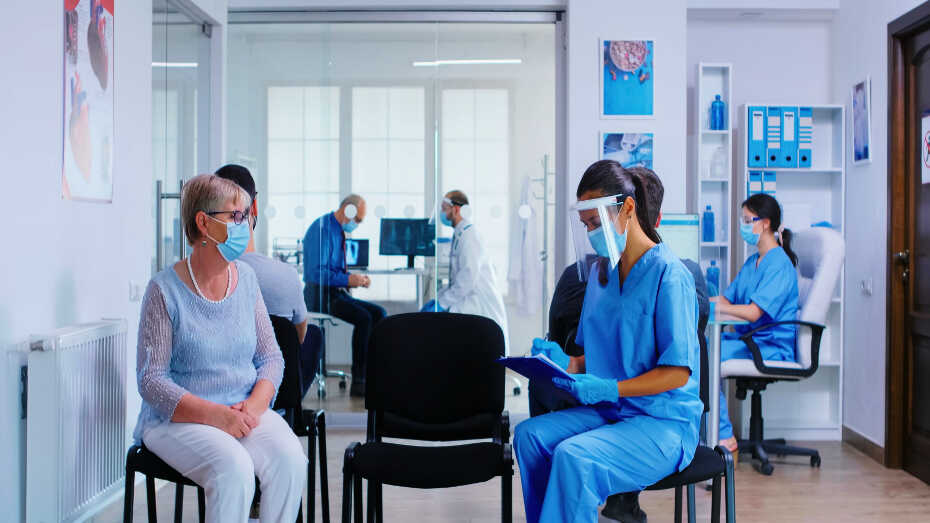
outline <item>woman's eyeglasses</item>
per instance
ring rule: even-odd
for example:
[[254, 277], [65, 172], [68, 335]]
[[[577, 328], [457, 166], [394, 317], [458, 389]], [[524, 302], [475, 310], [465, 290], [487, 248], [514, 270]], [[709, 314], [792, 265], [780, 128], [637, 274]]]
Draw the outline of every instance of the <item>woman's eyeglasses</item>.
[[232, 218], [234, 223], [238, 225], [246, 221], [249, 215], [248, 211], [242, 211], [237, 210], [233, 211], [211, 211], [209, 212], [205, 211], [206, 215], [213, 216], [220, 214], [230, 214]]
[[755, 222], [761, 219], [760, 217], [745, 217], [745, 216], [741, 218], [742, 223], [745, 224], [750, 224]]

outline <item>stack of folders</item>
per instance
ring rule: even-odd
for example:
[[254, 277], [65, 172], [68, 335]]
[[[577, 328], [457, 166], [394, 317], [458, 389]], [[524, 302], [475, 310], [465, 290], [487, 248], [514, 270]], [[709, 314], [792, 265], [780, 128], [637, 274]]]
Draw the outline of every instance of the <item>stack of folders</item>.
[[[748, 167], [791, 168], [810, 168], [812, 163], [813, 133], [813, 112], [811, 107], [779, 106], [748, 106], [749, 129], [747, 160]], [[774, 185], [774, 172], [771, 180]]]

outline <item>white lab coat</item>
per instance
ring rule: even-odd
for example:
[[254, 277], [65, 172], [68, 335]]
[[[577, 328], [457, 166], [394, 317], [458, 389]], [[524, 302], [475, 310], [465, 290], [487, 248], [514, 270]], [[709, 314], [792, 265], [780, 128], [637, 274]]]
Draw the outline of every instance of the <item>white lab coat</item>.
[[437, 300], [440, 306], [450, 312], [483, 316], [494, 320], [502, 329], [505, 341], [505, 354], [509, 354], [507, 316], [503, 298], [497, 286], [497, 280], [492, 261], [486, 252], [475, 228], [471, 222], [463, 219], [455, 228], [453, 236], [450, 260], [450, 283], [438, 292]]
[[[526, 176], [523, 182], [520, 204], [515, 208], [512, 223], [513, 236], [510, 248], [510, 264], [508, 274], [510, 294], [519, 312], [528, 315], [539, 313], [542, 301], [541, 295], [542, 265], [537, 240], [537, 214], [530, 204], [530, 178]], [[531, 212], [530, 216], [524, 219], [519, 214], [519, 208], [526, 204]]]

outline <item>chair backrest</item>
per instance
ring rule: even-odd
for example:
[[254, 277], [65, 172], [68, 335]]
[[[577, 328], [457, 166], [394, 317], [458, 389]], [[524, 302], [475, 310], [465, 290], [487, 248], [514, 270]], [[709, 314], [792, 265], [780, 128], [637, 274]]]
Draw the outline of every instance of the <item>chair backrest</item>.
[[[374, 414], [375, 427], [369, 426], [369, 435], [400, 437], [437, 441], [492, 437], [504, 408], [504, 367], [496, 360], [504, 355], [504, 337], [497, 323], [485, 317], [451, 313], [412, 313], [391, 316], [381, 321], [376, 327], [371, 337], [368, 356], [365, 405], [370, 414], [369, 424]], [[464, 427], [472, 427], [472, 430], [460, 431]]]
[[691, 259], [682, 259], [682, 262], [692, 275], [695, 283], [695, 288], [699, 306], [698, 315], [697, 335], [699, 343], [700, 353], [700, 375], [699, 377], [700, 397], [704, 405], [704, 412], [709, 411], [709, 382], [707, 378], [709, 370], [708, 365], [708, 356], [707, 339], [705, 335], [706, 328], [709, 320], [709, 302], [706, 281], [699, 265]]
[[302, 391], [303, 392], [300, 369], [300, 343], [298, 339], [296, 328], [290, 320], [281, 316], [271, 315], [270, 317], [277, 341], [284, 359], [284, 374], [273, 408], [278, 409], [301, 409]]
[[[798, 255], [799, 320], [825, 325], [836, 287], [841, 271], [845, 254], [845, 243], [840, 233], [830, 228], [816, 227], [792, 232], [791, 248]], [[803, 327], [799, 329], [796, 349], [797, 362], [806, 368], [812, 364], [811, 344], [811, 331]]]

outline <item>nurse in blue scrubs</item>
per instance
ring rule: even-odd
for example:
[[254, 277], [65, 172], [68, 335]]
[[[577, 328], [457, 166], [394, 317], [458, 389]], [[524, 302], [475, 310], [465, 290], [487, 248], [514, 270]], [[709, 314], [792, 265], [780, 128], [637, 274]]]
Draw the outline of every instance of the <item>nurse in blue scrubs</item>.
[[[790, 247], [791, 232], [781, 226], [781, 209], [776, 199], [768, 194], [757, 193], [742, 203], [741, 237], [751, 246], [759, 251], [749, 257], [733, 281], [722, 296], [711, 298], [715, 303], [718, 313], [728, 314], [749, 321], [749, 325], [734, 326], [736, 332], [725, 333], [721, 345], [721, 360], [737, 359], [752, 359], [751, 353], [739, 336], [756, 328], [770, 323], [797, 319], [798, 306], [797, 257]], [[782, 325], [761, 331], [753, 336], [764, 360], [795, 361], [796, 325]], [[725, 396], [721, 387], [719, 436], [721, 445], [734, 452], [738, 449], [728, 414]]]
[[[527, 522], [596, 522], [598, 508], [610, 494], [639, 491], [690, 464], [698, 443], [698, 424], [703, 409], [699, 396], [699, 347], [696, 335], [698, 308], [693, 277], [680, 261], [661, 240], [650, 221], [643, 175], [609, 159], [593, 163], [584, 173], [577, 189], [578, 202], [572, 219], [576, 246], [587, 284], [576, 342], [584, 348], [584, 356], [568, 359], [557, 345], [547, 351], [574, 375], [572, 380], [554, 379], [555, 384], [575, 397], [581, 406], [531, 418], [516, 426], [513, 445], [521, 473]], [[589, 258], [582, 245], [598, 254], [590, 268], [584, 262]]]

